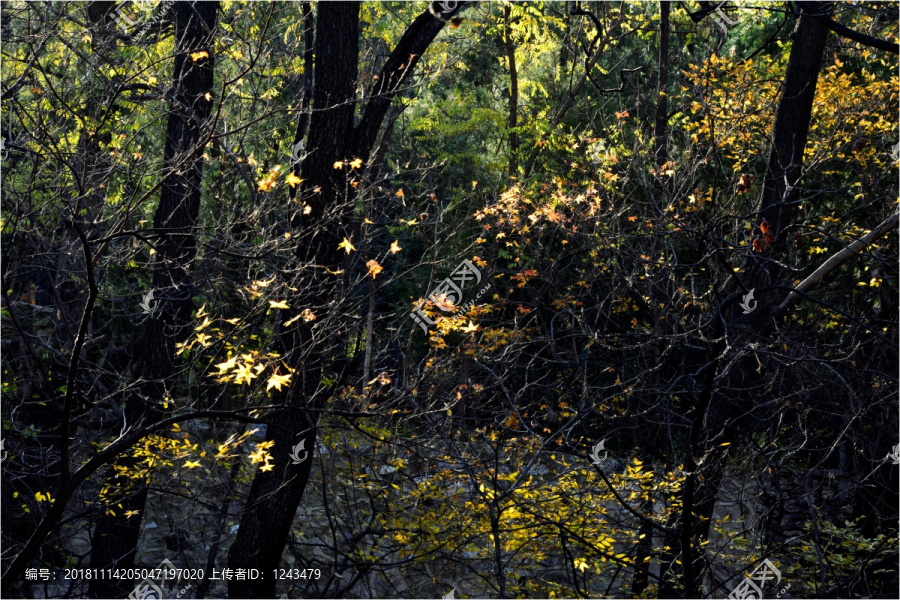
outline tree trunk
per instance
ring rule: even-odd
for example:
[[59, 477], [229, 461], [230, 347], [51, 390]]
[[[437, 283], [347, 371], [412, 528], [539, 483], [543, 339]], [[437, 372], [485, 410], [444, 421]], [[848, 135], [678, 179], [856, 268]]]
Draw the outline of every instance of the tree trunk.
[[[654, 179], [654, 202], [658, 211], [662, 211], [664, 207], [665, 187], [662, 171], [667, 160], [667, 98], [669, 70], [670, 1], [660, 0], [660, 17], [657, 102], [654, 132], [654, 157], [658, 173]], [[631, 594], [639, 598], [648, 585], [649, 561], [652, 551], [654, 529], [649, 522], [641, 522], [639, 533], [643, 536], [638, 541], [635, 559], [636, 567], [632, 582]], [[661, 324], [659, 318], [654, 318], [655, 341], [652, 346], [653, 361], [658, 364], [662, 356], [665, 345], [665, 336], [661, 329]], [[648, 296], [651, 300], [650, 305], [654, 307], [658, 306], [653, 282], [648, 278]], [[640, 510], [645, 514], [652, 514], [654, 502], [651, 496], [641, 504]], [[656, 258], [658, 251], [658, 240], [654, 238], [651, 256]], [[653, 369], [653, 376], [657, 385], [661, 374], [660, 369]], [[653, 494], [648, 489], [647, 494]]]
[[[367, 161], [394, 96], [411, 76], [418, 60], [459, 6], [453, 2], [453, 9], [442, 13], [441, 5], [434, 3], [409, 26], [384, 66], [358, 126], [354, 127], [355, 94], [358, 74], [359, 6], [357, 2], [319, 2], [316, 21], [314, 78], [311, 113], [304, 158], [300, 167], [303, 197], [311, 210], [308, 214], [296, 213], [290, 226], [310, 233], [297, 248], [297, 272], [303, 280], [295, 282], [302, 295], [291, 304], [295, 312], [308, 308], [319, 318], [309, 324], [300, 318], [280, 337], [281, 350], [296, 372], [290, 389], [276, 396], [276, 400], [296, 410], [267, 425], [267, 441], [272, 441], [273, 470], [256, 473], [244, 508], [238, 533], [229, 553], [229, 568], [255, 568], [265, 572], [278, 567], [294, 516], [309, 479], [312, 461], [311, 457], [295, 465], [289, 455], [299, 442], [311, 456], [315, 447], [317, 417], [326, 397], [320, 386], [322, 372], [334, 350], [332, 333], [312, 328], [338, 307], [336, 280], [327, 272], [339, 270], [342, 260], [337, 246], [343, 237], [341, 218], [354, 199], [354, 189], [347, 184], [345, 170], [333, 168], [335, 161], [358, 157]], [[235, 598], [269, 598], [275, 595], [276, 580], [269, 576], [256, 580], [229, 580], [229, 596]]]
[[[322, 268], [301, 270], [307, 264], [323, 265], [332, 271], [339, 270], [338, 245], [340, 241], [334, 216], [326, 217], [326, 213], [344, 203], [346, 184], [343, 170], [333, 168], [333, 162], [347, 158], [349, 135], [353, 128], [354, 104], [358, 65], [359, 21], [359, 2], [328, 2], [318, 4], [315, 40], [315, 80], [306, 150], [309, 154], [301, 163], [304, 198], [311, 208], [309, 215], [296, 215], [291, 224], [312, 232], [308, 240], [299, 245], [297, 259], [303, 281], [299, 288], [305, 290], [304, 299], [291, 305], [309, 308], [322, 320], [335, 286], [335, 278]], [[238, 532], [229, 552], [229, 568], [258, 568], [266, 577], [258, 580], [229, 580], [229, 596], [235, 598], [274, 598], [276, 582], [269, 569], [279, 567], [294, 515], [307, 485], [313, 460], [308, 457], [298, 465], [289, 457], [294, 446], [302, 441], [305, 451], [312, 455], [316, 441], [316, 413], [302, 409], [321, 406], [323, 397], [315, 397], [328, 349], [327, 332], [316, 331], [313, 336], [313, 324], [299, 319], [291, 330], [282, 335], [282, 350], [297, 370], [292, 387], [277, 399], [295, 409], [267, 427], [267, 441], [273, 441], [274, 470], [256, 473], [242, 515]], [[314, 344], [317, 351], [300, 353]]]
[[518, 170], [517, 162], [518, 138], [516, 130], [518, 119], [518, 80], [515, 53], [515, 46], [512, 38], [511, 17], [511, 6], [507, 5], [504, 10], [505, 24], [505, 44], [509, 65], [510, 81], [507, 128], [509, 129], [508, 137], [509, 149], [509, 179], [515, 178]]
[[[158, 403], [172, 393], [167, 386], [175, 373], [175, 343], [189, 335], [193, 293], [189, 265], [196, 252], [195, 230], [199, 215], [203, 165], [200, 141], [213, 104], [205, 95], [213, 93], [213, 45], [219, 2], [175, 2], [174, 7], [176, 44], [173, 80], [173, 99], [169, 108], [164, 155], [165, 165], [169, 170], [182, 162], [187, 154], [195, 156], [180, 171], [171, 175], [163, 185], [159, 204], [154, 217], [154, 233], [160, 235], [153, 277], [155, 309], [147, 319], [144, 333], [134, 346], [135, 362], [141, 382], [136, 393], [127, 400], [125, 409], [126, 425], [132, 428], [156, 419], [162, 414]], [[102, 516], [92, 536], [91, 563], [92, 568], [127, 568], [133, 565], [148, 489], [125, 478], [112, 478], [112, 488], [131, 486], [131, 491], [115, 498], [114, 514]], [[89, 591], [94, 597], [117, 597], [130, 591], [130, 584], [116, 579], [93, 579]], [[209, 57], [192, 60], [190, 54], [206, 51]], [[117, 462], [122, 466], [137, 467], [133, 461], [123, 459]], [[138, 511], [132, 517], [125, 517], [125, 511]]]
[[[776, 114], [773, 138], [759, 211], [759, 222], [766, 221], [774, 238], [768, 253], [754, 264], [751, 273], [752, 287], [768, 285], [778, 282], [782, 275], [781, 269], [773, 269], [773, 265], [764, 259], [782, 254], [788, 246], [784, 231], [791, 226], [796, 209], [797, 188], [802, 172], [803, 154], [808, 135], [818, 76], [822, 65], [828, 29], [812, 16], [803, 13], [792, 36], [793, 42], [784, 80], [782, 93]], [[806, 10], [814, 10], [813, 4], [824, 15], [830, 8], [830, 3], [809, 2]]]
[[[775, 233], [776, 245], [771, 252], [777, 252], [779, 239], [784, 248], [783, 231], [790, 226], [794, 211], [791, 201], [795, 196], [793, 187], [800, 179], [803, 152], [807, 138], [818, 75], [822, 62], [828, 30], [811, 16], [803, 14], [792, 36], [793, 41], [774, 127], [774, 136], [760, 212]], [[717, 392], [715, 382], [723, 367], [722, 358], [726, 351], [725, 330], [714, 332], [713, 338], [717, 339], [712, 354], [716, 358], [708, 367], [708, 383], [700, 398], [692, 421], [691, 444], [687, 451], [685, 470], [694, 473], [686, 480], [682, 501], [682, 562], [684, 566], [686, 598], [699, 589], [704, 562], [694, 548], [701, 549], [708, 538], [712, 514], [724, 473], [724, 444], [735, 441], [739, 430], [733, 424], [739, 413], [738, 398], [725, 398]], [[758, 377], [752, 366], [741, 364], [728, 369], [733, 375], [721, 385], [729, 389], [751, 388], [753, 381], [743, 381], [745, 377], [755, 381]], [[768, 270], [769, 263], [756, 262], [750, 270], [746, 284], [749, 289], [773, 283], [777, 274]], [[773, 310], [762, 310], [752, 316], [759, 321], [749, 329], [755, 332], [763, 331], [763, 321], [769, 320]], [[728, 334], [728, 344], [741, 347], [746, 339], [745, 329]], [[697, 457], [703, 457], [702, 466], [697, 465]]]

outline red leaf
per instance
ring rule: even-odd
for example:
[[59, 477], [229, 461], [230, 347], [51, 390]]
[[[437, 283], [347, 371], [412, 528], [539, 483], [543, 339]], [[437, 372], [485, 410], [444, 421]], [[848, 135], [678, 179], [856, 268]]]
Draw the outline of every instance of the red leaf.
[[764, 234], [768, 233], [769, 229], [769, 224], [765, 220], [760, 223], [759, 227], [763, 234]]
[[740, 176], [736, 189], [737, 193], [744, 193], [750, 190], [751, 184], [754, 180], [755, 176], [748, 174], [744, 174]]

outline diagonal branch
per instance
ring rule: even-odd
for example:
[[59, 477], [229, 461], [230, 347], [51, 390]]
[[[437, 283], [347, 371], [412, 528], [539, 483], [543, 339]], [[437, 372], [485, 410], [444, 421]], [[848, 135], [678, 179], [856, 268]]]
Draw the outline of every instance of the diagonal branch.
[[795, 289], [776, 309], [773, 316], [777, 316], [796, 302], [804, 294], [818, 286], [825, 277], [852, 257], [856, 255], [873, 242], [898, 226], [898, 220], [900, 213], [895, 213], [867, 234], [854, 242], [831, 257], [798, 285]]
[[801, 9], [826, 28], [839, 35], [867, 46], [890, 52], [896, 54], [900, 54], [900, 45], [865, 34], [856, 31], [847, 27], [820, 13], [811, 11], [809, 6], [805, 3], [800, 3]]
[[383, 67], [378, 77], [378, 81], [366, 106], [363, 116], [355, 130], [354, 156], [366, 158], [374, 144], [379, 130], [393, 98], [402, 86], [411, 76], [418, 61], [445, 25], [449, 18], [467, 5], [462, 2], [432, 2], [428, 10], [419, 15], [407, 29]]

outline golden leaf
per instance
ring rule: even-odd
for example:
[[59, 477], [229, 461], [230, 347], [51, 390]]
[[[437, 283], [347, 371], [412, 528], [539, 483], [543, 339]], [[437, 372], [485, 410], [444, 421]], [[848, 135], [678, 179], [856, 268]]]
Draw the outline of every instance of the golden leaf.
[[290, 373], [286, 375], [280, 375], [276, 373], [271, 376], [268, 380], [266, 390], [267, 392], [274, 387], [276, 390], [281, 391], [283, 386], [288, 384], [291, 377]]
[[366, 265], [370, 274], [372, 275], [373, 279], [380, 273], [383, 269], [375, 259], [367, 261]]
[[345, 237], [338, 247], [340, 249], [344, 249], [348, 255], [349, 254], [356, 249], [348, 239]]

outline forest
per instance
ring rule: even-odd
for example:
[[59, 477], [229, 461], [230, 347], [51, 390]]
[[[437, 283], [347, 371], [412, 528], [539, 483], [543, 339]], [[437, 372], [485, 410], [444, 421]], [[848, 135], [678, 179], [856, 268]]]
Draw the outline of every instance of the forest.
[[1, 1], [0, 6], [0, 318], [0, 470], [0, 594], [6, 598], [895, 598], [900, 588], [900, 445], [898, 223], [900, 2], [894, 1], [255, 1]]

